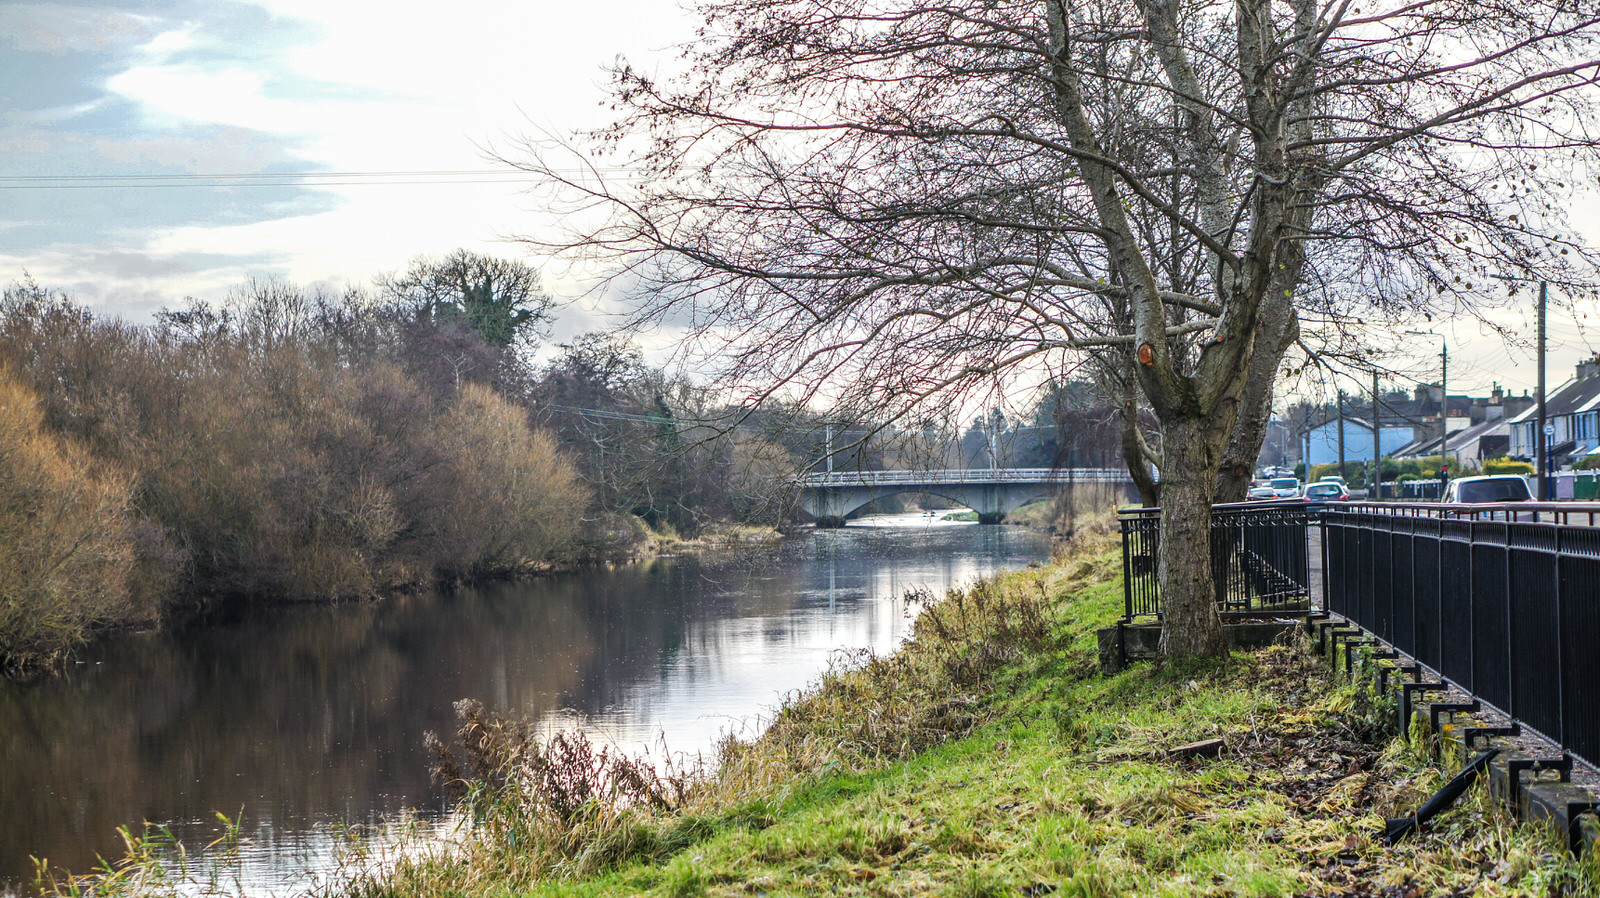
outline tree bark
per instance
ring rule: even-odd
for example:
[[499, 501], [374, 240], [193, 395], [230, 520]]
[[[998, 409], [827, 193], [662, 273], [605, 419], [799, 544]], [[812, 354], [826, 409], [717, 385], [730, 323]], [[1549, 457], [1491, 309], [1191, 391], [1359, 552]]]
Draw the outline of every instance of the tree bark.
[[1298, 320], [1292, 307], [1286, 303], [1282, 315], [1265, 316], [1253, 350], [1239, 412], [1218, 468], [1215, 501], [1220, 504], [1246, 501], [1253, 472], [1270, 423], [1277, 367], [1289, 345], [1299, 336]]
[[1151, 508], [1159, 506], [1160, 498], [1159, 485], [1152, 476], [1149, 459], [1141, 443], [1138, 428], [1138, 409], [1135, 392], [1131, 384], [1124, 392], [1121, 405], [1121, 450], [1123, 459], [1144, 507]]
[[1159, 578], [1163, 602], [1162, 653], [1167, 656], [1217, 656], [1227, 650], [1221, 624], [1214, 602], [1216, 592], [1211, 559], [1211, 514], [1216, 482], [1214, 474], [1220, 454], [1217, 425], [1203, 416], [1175, 416], [1163, 422], [1163, 470], [1161, 499]]

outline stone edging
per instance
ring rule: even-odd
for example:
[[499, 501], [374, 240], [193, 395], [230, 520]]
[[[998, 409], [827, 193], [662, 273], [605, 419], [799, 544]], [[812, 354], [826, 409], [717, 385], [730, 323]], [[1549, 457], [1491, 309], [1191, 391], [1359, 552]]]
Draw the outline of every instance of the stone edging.
[[1475, 754], [1491, 747], [1500, 750], [1487, 769], [1489, 792], [1525, 821], [1546, 821], [1567, 834], [1569, 848], [1576, 854], [1600, 846], [1600, 774], [1582, 766], [1552, 742], [1524, 731], [1447, 683], [1425, 679], [1424, 669], [1340, 616], [1315, 611], [1304, 620], [1304, 629], [1311, 638], [1313, 650], [1327, 657], [1333, 668], [1353, 676], [1371, 675], [1379, 692], [1394, 698], [1398, 712], [1393, 724], [1399, 734], [1434, 739], [1440, 756], [1455, 766], [1464, 766]]

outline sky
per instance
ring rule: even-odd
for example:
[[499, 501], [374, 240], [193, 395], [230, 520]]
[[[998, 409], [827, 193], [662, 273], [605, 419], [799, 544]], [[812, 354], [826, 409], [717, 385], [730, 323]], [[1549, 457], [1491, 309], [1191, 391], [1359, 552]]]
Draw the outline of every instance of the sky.
[[[647, 71], [667, 66], [698, 24], [669, 0], [457, 0], [447, 4], [397, 0], [378, 6], [363, 0], [0, 0], [0, 284], [27, 276], [99, 312], [141, 322], [190, 295], [217, 303], [251, 278], [278, 278], [309, 288], [363, 285], [421, 255], [441, 255], [457, 248], [539, 263], [511, 238], [545, 226], [527, 184], [488, 157], [492, 147], [511, 152], [519, 135], [565, 134], [604, 123], [603, 67], [621, 56]], [[1417, 323], [1439, 336], [1392, 334], [1398, 368], [1435, 382], [1441, 341], [1450, 349], [1450, 392], [1483, 395], [1496, 383], [1518, 394], [1535, 386], [1532, 303], [1522, 300], [1493, 315], [1522, 341], [1511, 343], [1468, 316]], [[1600, 319], [1555, 297], [1550, 315], [1549, 383], [1553, 387], [1600, 346]], [[604, 304], [573, 271], [545, 267], [546, 286], [564, 300], [555, 339], [607, 326]], [[264, 176], [318, 172], [312, 181]]]
[[[398, 0], [378, 6], [366, 0], [3, 0], [0, 4], [0, 282], [27, 276], [98, 311], [140, 322], [191, 295], [216, 302], [251, 278], [278, 278], [306, 287], [368, 284], [378, 273], [402, 270], [417, 255], [442, 255], [456, 248], [533, 261], [511, 238], [538, 220], [524, 183], [487, 157], [490, 148], [508, 149], [520, 134], [563, 134], [602, 123], [603, 67], [621, 55], [648, 69], [695, 25], [668, 0], [454, 0], [446, 4]], [[573, 333], [605, 325], [591, 305], [564, 310], [562, 330]], [[551, 292], [577, 295], [581, 285], [546, 272]], [[312, 185], [262, 175], [321, 172]], [[452, 172], [446, 175], [384, 175], [391, 172]]]

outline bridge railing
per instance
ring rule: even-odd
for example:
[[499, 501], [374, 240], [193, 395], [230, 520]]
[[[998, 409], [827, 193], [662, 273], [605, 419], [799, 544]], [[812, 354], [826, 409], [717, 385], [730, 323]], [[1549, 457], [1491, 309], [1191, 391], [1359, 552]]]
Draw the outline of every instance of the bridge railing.
[[[1308, 528], [1312, 514], [1305, 502], [1257, 502], [1222, 505], [1213, 507], [1210, 545], [1212, 570], [1219, 610], [1226, 616], [1258, 616], [1268, 613], [1299, 613], [1310, 610]], [[1120, 510], [1125, 586], [1125, 620], [1163, 615], [1158, 576], [1160, 508], [1138, 508]]]
[[1326, 606], [1500, 712], [1562, 745], [1568, 752], [1591, 763], [1600, 762], [1600, 590], [1600, 503], [1520, 503], [1489, 505], [1392, 504], [1332, 505], [1322, 519]]
[[839, 471], [805, 474], [798, 481], [803, 487], [862, 486], [890, 486], [939, 484], [1010, 483], [1055, 483], [1120, 482], [1129, 478], [1124, 468], [999, 468], [985, 469], [897, 470], [881, 471]]

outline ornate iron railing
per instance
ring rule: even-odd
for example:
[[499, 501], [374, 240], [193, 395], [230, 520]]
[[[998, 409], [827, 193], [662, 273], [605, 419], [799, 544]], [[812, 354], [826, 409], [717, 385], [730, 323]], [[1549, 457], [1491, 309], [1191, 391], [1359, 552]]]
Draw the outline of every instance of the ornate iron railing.
[[[1312, 510], [1304, 501], [1283, 502], [1255, 502], [1214, 506], [1212, 516], [1210, 548], [1213, 579], [1220, 612], [1232, 616], [1258, 616], [1270, 613], [1299, 613], [1310, 609], [1308, 531]], [[1126, 620], [1163, 614], [1158, 577], [1160, 508], [1138, 508], [1119, 511], [1123, 549]]]

